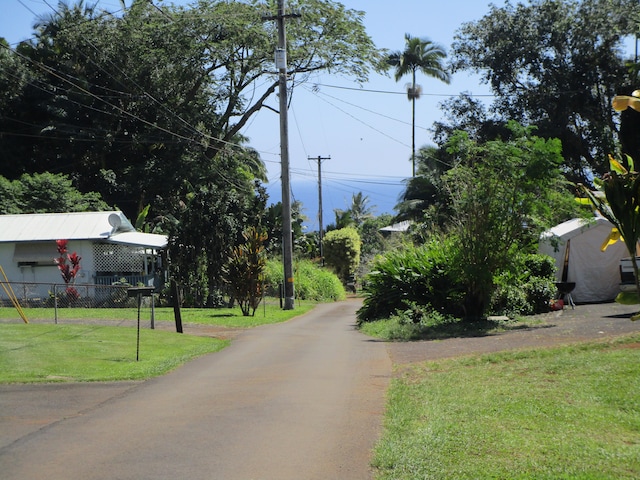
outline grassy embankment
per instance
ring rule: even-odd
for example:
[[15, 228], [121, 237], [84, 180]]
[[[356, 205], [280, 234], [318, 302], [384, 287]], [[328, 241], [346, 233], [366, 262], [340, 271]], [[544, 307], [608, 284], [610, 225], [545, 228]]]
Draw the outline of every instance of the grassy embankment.
[[389, 392], [384, 434], [376, 448], [373, 463], [378, 471], [378, 479], [553, 479], [640, 479], [640, 406], [637, 399], [640, 388], [640, 335], [635, 334], [619, 340], [528, 351], [494, 354], [423, 363], [404, 372], [393, 381]]
[[[137, 320], [137, 309], [61, 309], [59, 323], [53, 325], [53, 309], [23, 309], [31, 323], [25, 325], [13, 308], [0, 308], [0, 379], [0, 383], [138, 380], [163, 374], [198, 356], [220, 350], [229, 344], [227, 340], [174, 333], [165, 329], [149, 329], [149, 309], [143, 310], [144, 328], [140, 328], [140, 347], [138, 352], [137, 327], [118, 325]], [[296, 305], [294, 310], [281, 310], [277, 304], [267, 305], [266, 310], [259, 310], [254, 317], [243, 317], [239, 309], [182, 309], [182, 320], [188, 332], [188, 324], [205, 324], [236, 328], [249, 328], [259, 325], [285, 321], [310, 310], [314, 305], [308, 302]], [[173, 311], [169, 309], [155, 309], [156, 322], [173, 321]], [[73, 325], [63, 323], [73, 318]]]

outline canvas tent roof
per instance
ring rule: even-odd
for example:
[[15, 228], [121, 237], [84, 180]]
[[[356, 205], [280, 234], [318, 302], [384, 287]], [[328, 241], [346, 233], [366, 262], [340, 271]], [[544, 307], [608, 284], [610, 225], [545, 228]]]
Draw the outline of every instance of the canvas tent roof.
[[159, 248], [165, 247], [168, 239], [163, 235], [148, 234], [137, 232], [131, 223], [121, 211], [106, 211], [104, 212], [84, 212], [0, 215], [0, 242], [34, 242], [64, 239], [69, 240], [107, 240], [117, 243], [121, 243]]
[[619, 292], [620, 276], [620, 259], [630, 256], [623, 242], [618, 242], [610, 246], [602, 253], [601, 247], [614, 225], [601, 216], [591, 219], [573, 219], [562, 223], [543, 233], [539, 246], [539, 252], [553, 257], [556, 261], [557, 271], [556, 275], [557, 281], [562, 281], [566, 261], [566, 281], [577, 283], [571, 295], [576, 303], [591, 303], [613, 300]]

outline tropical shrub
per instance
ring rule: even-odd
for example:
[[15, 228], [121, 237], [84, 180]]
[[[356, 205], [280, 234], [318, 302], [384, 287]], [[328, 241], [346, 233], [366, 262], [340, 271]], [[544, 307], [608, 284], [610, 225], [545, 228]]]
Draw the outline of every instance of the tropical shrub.
[[64, 239], [56, 240], [56, 244], [59, 257], [54, 258], [54, 262], [57, 266], [66, 285], [65, 293], [65, 297], [62, 298], [64, 304], [67, 305], [79, 299], [80, 295], [76, 288], [73, 286], [75, 283], [77, 275], [80, 269], [80, 264], [81, 258], [76, 252], [70, 253], [68, 251], [68, 240]]
[[[304, 300], [319, 301], [336, 301], [346, 299], [346, 293], [343, 285], [338, 277], [332, 272], [309, 260], [304, 259], [294, 262], [294, 290], [296, 298]], [[267, 295], [276, 297], [279, 296], [279, 286], [283, 280], [283, 268], [281, 260], [268, 260], [265, 272], [265, 287]]]
[[233, 249], [224, 271], [226, 281], [229, 285], [233, 299], [238, 302], [244, 316], [253, 316], [262, 298], [264, 282], [263, 277], [266, 264], [266, 256], [264, 244], [267, 238], [267, 234], [251, 226], [244, 234], [245, 243], [239, 245]]
[[332, 230], [325, 235], [323, 243], [323, 251], [326, 264], [332, 267], [340, 279], [346, 284], [350, 276], [355, 274], [360, 262], [361, 242], [360, 236], [355, 228], [351, 227], [348, 227], [337, 230]]
[[554, 259], [546, 255], [534, 254], [520, 254], [516, 252], [512, 255], [513, 260], [509, 267], [501, 272], [494, 278], [495, 288], [491, 301], [490, 310], [492, 314], [509, 316], [534, 314], [547, 312], [551, 301], [556, 293], [555, 278], [556, 267]]
[[[447, 319], [454, 317], [464, 317], [463, 300], [466, 293], [465, 286], [459, 279], [455, 263], [458, 245], [454, 237], [431, 239], [427, 244], [418, 247], [408, 246], [375, 259], [370, 273], [365, 278], [365, 297], [363, 306], [358, 312], [358, 323], [397, 317], [399, 325], [432, 325], [434, 318]], [[511, 256], [512, 262], [494, 277], [494, 292], [488, 313], [512, 316], [534, 314], [548, 311], [550, 302], [555, 293], [555, 263], [551, 257], [535, 254], [521, 254], [516, 251]]]
[[448, 239], [433, 239], [423, 246], [406, 246], [400, 249], [375, 258], [370, 274], [365, 277], [364, 286], [365, 299], [361, 308], [357, 314], [359, 323], [366, 322], [389, 317], [399, 311], [405, 311], [413, 305], [419, 304], [445, 315], [461, 315], [460, 307], [463, 293], [462, 287], [451, 274], [452, 242]]

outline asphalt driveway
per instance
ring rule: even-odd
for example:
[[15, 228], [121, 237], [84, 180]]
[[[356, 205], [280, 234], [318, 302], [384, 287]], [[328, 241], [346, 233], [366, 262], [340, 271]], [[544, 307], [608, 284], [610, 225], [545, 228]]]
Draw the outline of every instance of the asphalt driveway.
[[355, 313], [361, 301], [353, 299], [341, 303], [320, 305], [312, 312], [283, 324], [260, 327], [234, 335], [231, 347], [195, 360], [165, 376], [143, 382], [25, 385], [0, 386], [0, 476], [3, 480], [44, 479], [52, 480], [155, 479], [226, 480], [273, 479], [284, 480], [343, 479], [352, 480], [373, 478], [369, 465], [371, 449], [380, 435], [387, 388], [393, 365], [399, 367], [426, 360], [506, 350], [541, 347], [614, 337], [640, 332], [640, 322], [629, 321], [639, 307], [614, 304], [582, 305], [537, 317], [540, 322], [530, 327], [493, 335], [433, 341], [386, 343], [367, 338], [354, 329]]
[[45, 479], [49, 480], [148, 479], [228, 479], [370, 479], [370, 451], [379, 436], [384, 408], [384, 396], [392, 369], [385, 343], [375, 342], [354, 330], [354, 313], [360, 304], [356, 299], [343, 302], [319, 305], [313, 312], [286, 323], [256, 328], [239, 335], [226, 350], [199, 358], [163, 377], [137, 383], [0, 386], [0, 477], [4, 480]]

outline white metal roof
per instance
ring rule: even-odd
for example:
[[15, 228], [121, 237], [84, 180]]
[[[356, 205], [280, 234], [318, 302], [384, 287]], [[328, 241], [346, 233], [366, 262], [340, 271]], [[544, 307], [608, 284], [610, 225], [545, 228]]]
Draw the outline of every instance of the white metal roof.
[[[147, 234], [136, 232], [134, 227], [121, 211], [107, 211], [105, 212], [84, 212], [0, 215], [0, 242], [27, 242], [44, 241], [64, 239], [69, 240], [113, 240], [117, 243], [123, 243], [160, 248], [166, 246], [167, 238], [162, 235]], [[123, 235], [129, 235], [129, 237], [120, 237]], [[164, 238], [164, 243], [160, 240]]]
[[108, 238], [108, 243], [114, 243], [146, 247], [161, 249], [167, 246], [167, 236], [163, 235], [137, 232], [124, 232], [122, 233], [118, 233]]

